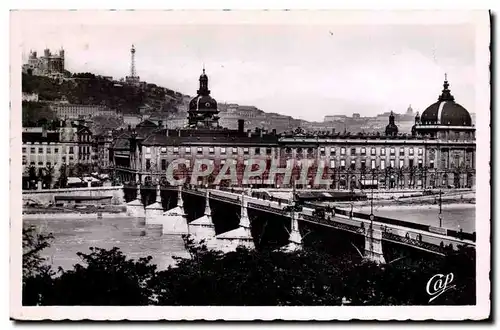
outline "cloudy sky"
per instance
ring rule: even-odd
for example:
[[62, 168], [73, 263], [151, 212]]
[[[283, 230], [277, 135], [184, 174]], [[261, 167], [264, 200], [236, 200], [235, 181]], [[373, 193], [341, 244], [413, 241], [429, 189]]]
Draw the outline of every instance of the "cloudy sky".
[[17, 28], [19, 39], [18, 45], [26, 57], [31, 48], [41, 54], [46, 46], [56, 51], [63, 45], [66, 51], [66, 67], [73, 72], [89, 72], [121, 78], [128, 74], [130, 67], [130, 46], [135, 43], [137, 71], [142, 80], [154, 83], [191, 95], [195, 94], [198, 86], [198, 78], [204, 63], [208, 75], [212, 95], [216, 100], [256, 106], [267, 112], [276, 112], [308, 120], [322, 120], [325, 115], [340, 114], [350, 115], [355, 111], [367, 116], [391, 110], [403, 113], [410, 103], [415, 110], [422, 111], [436, 100], [442, 88], [444, 73], [447, 72], [453, 94], [459, 103], [474, 113], [474, 80], [476, 76], [475, 26], [467, 23], [451, 24], [324, 24], [305, 25], [301, 24], [222, 24], [213, 23], [187, 24], [163, 24], [156, 18], [148, 24], [129, 24], [123, 20], [115, 24], [110, 20], [71, 19], [71, 12], [53, 14], [53, 19], [31, 20], [29, 24], [20, 24]]

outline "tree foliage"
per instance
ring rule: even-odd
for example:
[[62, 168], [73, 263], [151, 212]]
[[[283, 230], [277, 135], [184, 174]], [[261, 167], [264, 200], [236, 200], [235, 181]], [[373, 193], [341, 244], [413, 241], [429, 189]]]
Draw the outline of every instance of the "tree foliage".
[[56, 80], [41, 76], [34, 76], [26, 74], [22, 74], [22, 91], [28, 93], [38, 93], [40, 101], [54, 101], [59, 100], [64, 97], [71, 103], [78, 104], [101, 104], [109, 107], [113, 109], [118, 109], [124, 113], [136, 113], [140, 107], [146, 104], [160, 105], [159, 108], [171, 111], [176, 111], [175, 105], [177, 101], [173, 103], [165, 101], [165, 97], [166, 93], [165, 89], [150, 85], [145, 88], [115, 82], [102, 77], [96, 76], [91, 73], [74, 73], [70, 79], [62, 80]]
[[50, 289], [52, 282], [52, 277], [54, 273], [50, 266], [45, 264], [45, 259], [40, 254], [42, 250], [50, 246], [50, 242], [53, 238], [52, 234], [44, 234], [38, 233], [36, 227], [30, 226], [23, 229], [22, 235], [23, 245], [23, 254], [22, 258], [23, 274], [23, 294], [22, 292], [23, 305], [37, 305], [42, 303], [44, 298]]
[[50, 108], [46, 103], [40, 102], [28, 102], [24, 101], [22, 104], [22, 123], [23, 127], [28, 127], [43, 126], [48, 129], [54, 129], [58, 124], [56, 115]]
[[384, 265], [378, 265], [347, 253], [334, 254], [307, 249], [293, 253], [286, 253], [279, 251], [261, 251], [242, 248], [226, 254], [208, 249], [203, 245], [196, 245], [186, 236], [186, 247], [189, 253], [189, 258], [177, 258], [177, 265], [160, 271], [151, 263], [152, 257], [130, 260], [116, 248], [110, 250], [91, 248], [89, 254], [77, 253], [83, 262], [74, 266], [72, 270], [62, 271], [58, 276], [38, 282], [39, 287], [31, 288], [40, 298], [35, 303], [46, 305], [213, 305], [274, 305], [279, 306], [300, 305], [339, 305], [345, 302], [355, 305], [429, 305], [429, 297], [425, 288], [427, 281], [437, 273], [454, 273], [456, 287], [430, 304], [475, 304], [475, 255], [473, 250], [463, 249], [444, 258], [399, 259]]

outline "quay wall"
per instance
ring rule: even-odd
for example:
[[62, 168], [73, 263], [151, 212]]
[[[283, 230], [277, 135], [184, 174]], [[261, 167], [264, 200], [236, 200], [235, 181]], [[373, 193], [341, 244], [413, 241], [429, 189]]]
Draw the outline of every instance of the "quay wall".
[[42, 204], [47, 204], [54, 201], [54, 196], [112, 196], [111, 204], [116, 205], [121, 205], [125, 204], [124, 193], [123, 186], [110, 186], [108, 187], [96, 187], [74, 188], [53, 189], [41, 190], [23, 190], [22, 194], [23, 204], [29, 202], [34, 202]]

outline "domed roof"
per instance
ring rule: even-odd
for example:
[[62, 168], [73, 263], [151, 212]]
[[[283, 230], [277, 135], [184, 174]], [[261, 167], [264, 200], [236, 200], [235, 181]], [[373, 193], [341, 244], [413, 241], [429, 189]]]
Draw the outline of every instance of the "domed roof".
[[445, 77], [444, 88], [441, 95], [439, 96], [438, 101], [429, 106], [422, 114], [420, 120], [422, 125], [436, 125], [459, 126], [472, 126], [472, 122], [470, 114], [464, 107], [457, 103], [455, 101], [448, 88], [449, 86], [448, 82]]
[[389, 124], [386, 126], [385, 133], [386, 136], [396, 136], [398, 133], [398, 128], [396, 124], [395, 123], [395, 117], [392, 111], [389, 117]]
[[208, 88], [208, 77], [205, 72], [205, 68], [199, 78], [200, 86], [199, 90], [197, 91], [197, 95], [190, 101], [189, 106], [189, 111], [203, 111], [201, 112], [209, 111], [207, 112], [213, 111], [217, 111], [217, 101], [210, 96], [210, 91]]
[[189, 110], [192, 111], [211, 111], [209, 110], [217, 111], [217, 101], [208, 95], [198, 95], [192, 99], [189, 104]]

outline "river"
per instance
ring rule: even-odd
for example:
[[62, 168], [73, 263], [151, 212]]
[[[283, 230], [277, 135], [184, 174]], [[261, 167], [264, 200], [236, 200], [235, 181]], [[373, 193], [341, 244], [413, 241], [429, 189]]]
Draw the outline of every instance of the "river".
[[[439, 214], [439, 206], [435, 205], [401, 206], [379, 206], [375, 205], [373, 214], [377, 215], [412, 222], [430, 225], [438, 227], [439, 223], [438, 212]], [[475, 204], [450, 204], [442, 206], [442, 226], [449, 229], [458, 230], [463, 229], [463, 231], [471, 233], [476, 230], [475, 222], [476, 214]], [[370, 214], [370, 206], [354, 206], [354, 212], [358, 212]]]
[[108, 249], [118, 247], [128, 258], [137, 259], [141, 257], [153, 256], [152, 262], [157, 265], [159, 269], [164, 269], [175, 263], [173, 256], [188, 257], [181, 235], [166, 235], [158, 238], [143, 236], [132, 236], [131, 230], [134, 226], [134, 218], [106, 218], [104, 219], [74, 219], [26, 220], [22, 221], [24, 225], [35, 225], [41, 233], [51, 233], [55, 236], [50, 247], [41, 253], [56, 270], [60, 266], [64, 269], [71, 269], [74, 264], [81, 263], [81, 259], [75, 253], [80, 252], [88, 253], [90, 247], [96, 247]]

